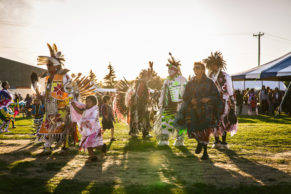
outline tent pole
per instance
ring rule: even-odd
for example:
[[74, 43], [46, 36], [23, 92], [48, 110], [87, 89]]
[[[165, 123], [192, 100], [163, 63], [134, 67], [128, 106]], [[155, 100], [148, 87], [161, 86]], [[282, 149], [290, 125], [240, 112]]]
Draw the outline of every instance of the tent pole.
[[282, 112], [282, 104], [284, 100], [291, 85], [291, 81], [290, 81], [288, 86], [285, 91], [285, 93], [283, 97], [279, 106], [279, 111]]

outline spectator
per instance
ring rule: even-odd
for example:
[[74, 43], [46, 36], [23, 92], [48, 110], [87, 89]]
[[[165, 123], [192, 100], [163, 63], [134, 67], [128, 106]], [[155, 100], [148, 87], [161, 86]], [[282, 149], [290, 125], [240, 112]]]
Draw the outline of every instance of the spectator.
[[[273, 94], [272, 103], [273, 101], [273, 107], [272, 114], [274, 114], [274, 112], [279, 105], [280, 105], [282, 98], [282, 96], [280, 92], [276, 86], [274, 93]], [[280, 111], [279, 109], [279, 113], [280, 115]]]
[[256, 114], [257, 105], [257, 101], [254, 95], [251, 100], [251, 104], [250, 102], [251, 106], [251, 114], [254, 115]]
[[262, 114], [267, 114], [268, 112], [268, 93], [264, 85], [263, 84], [261, 91], [260, 90], [259, 95], [260, 109]]
[[239, 91], [241, 90], [237, 90], [236, 93], [236, 99], [238, 110], [239, 115], [243, 114], [242, 113], [243, 99], [243, 94]]
[[26, 115], [27, 117], [31, 117], [31, 109], [32, 99], [28, 93], [24, 101], [26, 102], [26, 106], [25, 107], [26, 111]]
[[253, 88], [252, 89], [248, 91], [245, 95], [246, 97], [247, 95], [248, 101], [248, 114], [251, 115], [252, 114], [252, 110], [251, 103], [253, 97], [255, 97], [255, 92]]
[[267, 98], [268, 106], [268, 114], [271, 115], [272, 115], [273, 109], [273, 99], [272, 101], [273, 95], [273, 90], [268, 87], [267, 86], [267, 90], [268, 100]]

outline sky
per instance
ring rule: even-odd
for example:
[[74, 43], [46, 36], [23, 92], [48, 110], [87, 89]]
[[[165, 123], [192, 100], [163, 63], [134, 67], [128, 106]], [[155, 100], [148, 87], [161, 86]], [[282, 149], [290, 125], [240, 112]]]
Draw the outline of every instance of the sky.
[[169, 57], [168, 53], [172, 52], [173, 56], [181, 61], [181, 69], [184, 76], [193, 75], [193, 61], [200, 61], [215, 51], [221, 51], [227, 63], [227, 72], [233, 74], [254, 67], [258, 65], [258, 39], [252, 35], [259, 32], [265, 32], [261, 39], [261, 65], [291, 51], [291, 27], [290, 23], [291, 15], [291, 0], [167, 0], [0, 0], [0, 56], [32, 65], [36, 65], [38, 55], [50, 55], [46, 43], [55, 43], [65, 56], [66, 60], [65, 66], [74, 73], [81, 72], [87, 75], [91, 68], [100, 81], [108, 72], [107, 65], [111, 62], [118, 78], [135, 79], [142, 69], [148, 68], [148, 61], [153, 61], [155, 70], [160, 76], [165, 78], [168, 74], [166, 64]]

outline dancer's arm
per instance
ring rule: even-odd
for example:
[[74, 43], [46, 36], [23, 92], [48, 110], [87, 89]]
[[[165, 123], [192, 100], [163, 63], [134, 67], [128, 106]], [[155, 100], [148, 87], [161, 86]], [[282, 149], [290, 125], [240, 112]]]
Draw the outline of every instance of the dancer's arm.
[[71, 104], [74, 109], [80, 114], [84, 114], [83, 113], [84, 110], [77, 107], [73, 101]]

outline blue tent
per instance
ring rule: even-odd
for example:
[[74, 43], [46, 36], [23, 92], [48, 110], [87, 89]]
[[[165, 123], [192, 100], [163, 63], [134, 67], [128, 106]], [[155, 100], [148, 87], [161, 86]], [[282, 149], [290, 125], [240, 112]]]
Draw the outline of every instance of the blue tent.
[[291, 52], [288, 53], [274, 60], [262, 65], [243, 72], [237, 73], [231, 76], [233, 81], [250, 80], [260, 80], [281, 81], [291, 81]]

